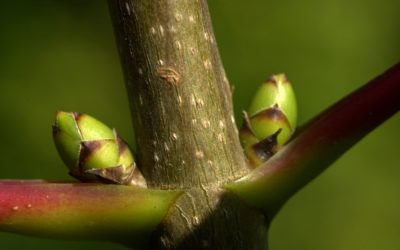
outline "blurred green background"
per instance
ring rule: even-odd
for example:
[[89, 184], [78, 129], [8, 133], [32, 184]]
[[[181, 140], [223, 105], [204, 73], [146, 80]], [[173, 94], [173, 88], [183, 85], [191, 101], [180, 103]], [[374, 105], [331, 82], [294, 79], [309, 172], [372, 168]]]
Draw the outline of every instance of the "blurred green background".
[[[116, 128], [132, 144], [133, 136], [119, 61], [105, 1], [49, 0], [35, 1], [22, 0], [0, 2], [0, 178], [40, 178], [56, 180], [70, 179], [54, 148], [51, 136], [51, 126], [56, 110], [87, 112]], [[240, 111], [245, 108], [259, 83], [274, 73], [285, 72], [293, 83], [298, 99], [301, 124], [340, 98], [382, 72], [400, 59], [400, 1], [394, 0], [270, 1], [213, 0], [209, 2], [219, 47], [229, 79], [235, 87], [234, 98], [237, 118], [240, 122]], [[270, 232], [270, 245], [272, 250], [311, 249], [386, 249], [400, 249], [400, 162], [400, 117], [397, 115], [377, 129], [335, 163], [332, 167], [291, 199], [273, 222]], [[0, 232], [1, 249], [120, 249], [126, 248], [109, 243], [46, 240]]]

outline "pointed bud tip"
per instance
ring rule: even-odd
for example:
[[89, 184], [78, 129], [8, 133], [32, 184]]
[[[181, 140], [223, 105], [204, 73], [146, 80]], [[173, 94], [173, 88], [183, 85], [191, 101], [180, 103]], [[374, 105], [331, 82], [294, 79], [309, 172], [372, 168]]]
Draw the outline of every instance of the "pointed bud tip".
[[66, 133], [70, 136], [76, 137], [75, 125], [74, 127], [75, 122], [71, 112], [59, 111], [56, 112], [55, 121], [53, 125], [52, 124], [52, 129], [53, 135], [57, 135], [61, 132], [65, 132]]
[[56, 111], [56, 120], [59, 120], [63, 118], [64, 117], [69, 116], [73, 116], [76, 121], [78, 121], [83, 115], [84, 117], [84, 114], [79, 112], [70, 112], [62, 111], [58, 110], [60, 111]]
[[271, 81], [273, 81], [277, 83], [288, 83], [288, 79], [286, 75], [283, 73], [279, 73], [281, 74], [278, 74], [271, 76]]
[[275, 86], [277, 86], [277, 84], [284, 84], [289, 83], [288, 79], [285, 73], [278, 73], [280, 74], [275, 74], [271, 76], [265, 81], [263, 82], [266, 84], [271, 84]]
[[79, 121], [85, 114], [77, 112], [72, 112], [72, 114], [77, 122], [79, 122]]
[[56, 111], [56, 120], [58, 120], [63, 117], [69, 114], [69, 112], [61, 111]]

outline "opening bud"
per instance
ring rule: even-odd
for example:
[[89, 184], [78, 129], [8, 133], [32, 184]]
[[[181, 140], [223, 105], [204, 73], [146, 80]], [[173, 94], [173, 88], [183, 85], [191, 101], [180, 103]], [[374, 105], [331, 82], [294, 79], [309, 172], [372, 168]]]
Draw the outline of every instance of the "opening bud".
[[[289, 140], [295, 129], [297, 120], [297, 114], [296, 99], [291, 85], [284, 74], [272, 75], [269, 80], [263, 83], [257, 91], [249, 107], [247, 115], [245, 111], [243, 126], [239, 133], [242, 145], [252, 165], [258, 165], [265, 161], [283, 145]], [[263, 146], [268, 145], [267, 148]]]
[[118, 136], [117, 132], [96, 119], [88, 115], [75, 112], [67, 112], [59, 111], [56, 115], [56, 120], [53, 126], [53, 137], [57, 150], [63, 161], [69, 169], [70, 175], [84, 182], [95, 182], [114, 183], [128, 185], [146, 186], [146, 182], [135, 163], [133, 155], [127, 144]]

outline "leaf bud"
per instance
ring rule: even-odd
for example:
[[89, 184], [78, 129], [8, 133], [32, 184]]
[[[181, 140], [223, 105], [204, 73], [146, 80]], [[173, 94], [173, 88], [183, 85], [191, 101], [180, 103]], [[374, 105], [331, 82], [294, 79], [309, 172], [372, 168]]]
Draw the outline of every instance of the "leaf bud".
[[133, 155], [127, 145], [117, 134], [117, 132], [96, 119], [88, 115], [75, 112], [67, 112], [59, 111], [56, 115], [56, 120], [53, 126], [53, 137], [58, 153], [69, 170], [70, 175], [84, 182], [95, 182], [114, 183], [128, 185], [146, 186], [146, 182], [135, 163]]
[[258, 165], [265, 161], [271, 156], [283, 145], [289, 140], [296, 127], [297, 115], [296, 99], [291, 85], [284, 74], [274, 75], [267, 81], [262, 84], [257, 91], [248, 109], [247, 113], [245, 112], [243, 125], [239, 133], [240, 139], [245, 152], [250, 162], [253, 166]]

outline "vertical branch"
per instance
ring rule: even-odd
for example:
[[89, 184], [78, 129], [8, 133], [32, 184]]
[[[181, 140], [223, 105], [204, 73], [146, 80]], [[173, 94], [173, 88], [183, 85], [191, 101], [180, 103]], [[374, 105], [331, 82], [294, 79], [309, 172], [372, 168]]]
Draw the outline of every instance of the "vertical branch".
[[139, 152], [139, 163], [150, 186], [165, 188], [186, 187], [223, 183], [238, 178], [248, 171], [238, 138], [232, 111], [230, 87], [223, 70], [211, 24], [206, 0], [189, 0], [185, 1], [169, 0], [110, 0], [109, 4], [116, 34], [119, 51], [124, 71]]
[[139, 164], [149, 186], [165, 189], [182, 188], [186, 191], [176, 202], [153, 237], [151, 249], [205, 249], [210, 247], [214, 249], [265, 249], [267, 226], [261, 213], [250, 209], [234, 197], [226, 197], [224, 191], [219, 188], [223, 184], [247, 174], [248, 168], [239, 141], [232, 108], [230, 87], [222, 66], [211, 24], [206, 0], [109, 0], [110, 9], [125, 77], [139, 152], [138, 157]]

